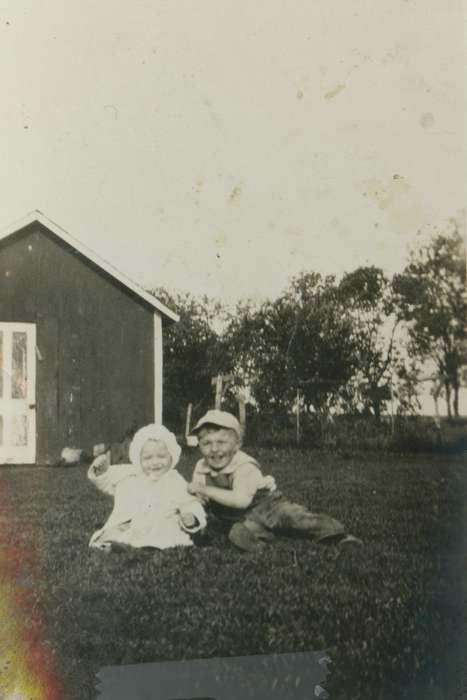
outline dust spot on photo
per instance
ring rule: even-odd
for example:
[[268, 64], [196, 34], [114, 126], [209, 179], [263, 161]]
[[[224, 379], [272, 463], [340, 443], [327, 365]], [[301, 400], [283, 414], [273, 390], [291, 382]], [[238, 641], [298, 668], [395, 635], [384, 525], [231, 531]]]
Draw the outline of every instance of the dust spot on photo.
[[299, 238], [303, 236], [303, 232], [300, 226], [294, 225], [289, 225], [286, 229], [286, 233], [287, 237], [298, 238]]
[[422, 225], [424, 219], [424, 215], [419, 196], [416, 190], [405, 177], [399, 174], [394, 174], [389, 181], [384, 182], [377, 179], [368, 180], [362, 183], [362, 196], [375, 203], [385, 213], [392, 228], [400, 233], [407, 232]]
[[419, 118], [419, 122], [422, 127], [425, 128], [431, 128], [434, 124], [435, 120], [433, 114], [429, 112], [425, 113], [422, 113]]
[[228, 201], [232, 204], [237, 203], [239, 200], [242, 193], [243, 187], [241, 183], [235, 186], [234, 186], [229, 196]]
[[[214, 241], [214, 245], [218, 248], [220, 249], [226, 246], [226, 234], [222, 232], [218, 232], [215, 234]], [[220, 257], [219, 252], [218, 254], [217, 252], [216, 257]]]
[[104, 104], [104, 109], [113, 115], [114, 119], [118, 119], [118, 108], [113, 104], [106, 104], [105, 106]]
[[334, 89], [327, 92], [324, 96], [327, 100], [334, 98], [336, 96], [346, 88], [345, 84], [339, 83]]

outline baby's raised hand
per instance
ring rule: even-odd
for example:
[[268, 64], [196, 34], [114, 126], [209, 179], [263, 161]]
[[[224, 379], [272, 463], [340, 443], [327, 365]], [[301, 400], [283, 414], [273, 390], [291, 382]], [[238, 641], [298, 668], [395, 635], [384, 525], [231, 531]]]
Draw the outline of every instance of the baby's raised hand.
[[92, 464], [92, 469], [95, 475], [95, 476], [99, 476], [106, 472], [109, 466], [110, 461], [109, 454], [108, 453], [97, 456]]
[[193, 482], [187, 485], [188, 494], [189, 493], [197, 498], [197, 499], [203, 506], [207, 504], [209, 499], [205, 494], [204, 488], [205, 489], [204, 485], [197, 483]]

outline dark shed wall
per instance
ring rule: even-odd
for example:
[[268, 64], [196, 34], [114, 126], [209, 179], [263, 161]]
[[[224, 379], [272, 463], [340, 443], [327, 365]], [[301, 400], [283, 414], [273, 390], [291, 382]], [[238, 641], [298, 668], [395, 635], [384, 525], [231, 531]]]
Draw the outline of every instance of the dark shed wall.
[[34, 224], [0, 243], [0, 321], [37, 323], [37, 345], [42, 359], [36, 358], [37, 426], [37, 462], [54, 463], [64, 445], [88, 448], [97, 443], [118, 440], [133, 423], [139, 426], [154, 420], [154, 346], [153, 309], [147, 304], [39, 224]]

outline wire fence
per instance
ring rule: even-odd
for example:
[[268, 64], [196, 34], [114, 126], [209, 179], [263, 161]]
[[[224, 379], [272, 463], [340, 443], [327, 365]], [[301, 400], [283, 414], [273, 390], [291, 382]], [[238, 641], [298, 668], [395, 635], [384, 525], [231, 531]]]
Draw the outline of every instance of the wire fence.
[[[321, 416], [316, 413], [290, 411], [257, 410], [252, 404], [247, 404], [242, 411], [234, 400], [227, 397], [220, 405], [221, 409], [234, 413], [244, 424], [244, 446], [285, 447], [298, 447], [314, 449], [361, 450], [395, 450], [401, 452], [427, 452], [436, 451], [465, 452], [467, 448], [467, 418], [452, 419], [415, 415], [404, 416], [384, 414], [378, 419], [373, 415], [335, 415]], [[204, 413], [215, 405], [212, 395], [193, 405], [173, 406], [170, 414], [165, 415], [165, 422], [185, 444], [197, 444], [189, 438], [190, 430]]]

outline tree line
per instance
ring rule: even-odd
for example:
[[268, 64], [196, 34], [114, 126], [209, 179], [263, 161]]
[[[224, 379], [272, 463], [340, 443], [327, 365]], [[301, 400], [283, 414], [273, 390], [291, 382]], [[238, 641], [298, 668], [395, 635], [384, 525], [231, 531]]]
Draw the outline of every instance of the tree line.
[[307, 270], [297, 275], [277, 298], [258, 303], [245, 299], [232, 308], [207, 297], [197, 298], [189, 293], [174, 293], [162, 288], [151, 290], [157, 297], [180, 315], [179, 323], [169, 325], [164, 334], [164, 389], [166, 408], [173, 420], [182, 416], [189, 402], [200, 409], [212, 404], [212, 378], [221, 373], [232, 375], [231, 396], [239, 392], [249, 396], [258, 409], [288, 414], [296, 404], [297, 396], [305, 410], [312, 410], [322, 416], [334, 411], [350, 414], [371, 414], [378, 420], [391, 401], [401, 415], [419, 411], [418, 393], [421, 382], [429, 381], [434, 400], [445, 399], [448, 417], [459, 416], [459, 390], [467, 378], [466, 311], [467, 303], [465, 291], [466, 273], [464, 241], [457, 221], [451, 221], [448, 230], [437, 234], [427, 243], [413, 250], [403, 271], [389, 278], [378, 266], [362, 266], [339, 279]]

